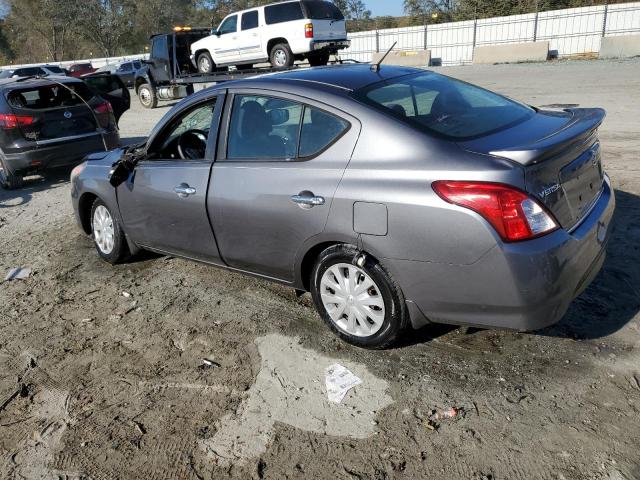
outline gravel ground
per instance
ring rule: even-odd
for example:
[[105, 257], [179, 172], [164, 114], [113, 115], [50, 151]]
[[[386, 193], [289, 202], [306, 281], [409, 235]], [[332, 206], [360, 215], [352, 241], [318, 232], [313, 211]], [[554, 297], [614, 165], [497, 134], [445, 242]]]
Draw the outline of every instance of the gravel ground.
[[[33, 269], [30, 279], [0, 284], [0, 478], [126, 479], [299, 478], [378, 479], [411, 478], [474, 479], [640, 479], [640, 322], [640, 166], [640, 60], [444, 68], [437, 70], [484, 86], [536, 105], [569, 104], [606, 107], [609, 115], [601, 131], [606, 169], [612, 177], [618, 206], [606, 266], [557, 326], [528, 334], [433, 325], [408, 335], [399, 348], [381, 352], [362, 351], [339, 342], [323, 325], [306, 295], [298, 299], [289, 289], [180, 259], [147, 255], [115, 268], [100, 261], [90, 241], [78, 231], [72, 218], [66, 171], [31, 179], [22, 191], [0, 191], [0, 272], [22, 265]], [[364, 380], [338, 405], [328, 403], [324, 387], [324, 369], [338, 361]], [[145, 135], [168, 108], [146, 111], [135, 101], [120, 123], [127, 142]], [[430, 429], [427, 419], [432, 408], [459, 408], [461, 414]]]

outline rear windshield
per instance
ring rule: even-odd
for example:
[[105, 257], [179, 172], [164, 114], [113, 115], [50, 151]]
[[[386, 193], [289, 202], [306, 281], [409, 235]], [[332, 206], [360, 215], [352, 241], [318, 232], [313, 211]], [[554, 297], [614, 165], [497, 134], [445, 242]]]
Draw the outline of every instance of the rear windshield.
[[56, 66], [46, 66], [46, 68], [50, 71], [54, 73], [64, 73], [64, 72], [60, 67]]
[[488, 135], [520, 123], [534, 115], [535, 111], [531, 108], [470, 84], [428, 72], [401, 77], [378, 83], [355, 92], [356, 98], [376, 108], [391, 114], [397, 118], [422, 130], [456, 140], [468, 140]]
[[265, 7], [265, 22], [270, 25], [285, 22], [299, 20], [304, 18], [304, 16], [300, 2], [289, 2]]
[[83, 104], [81, 97], [86, 101], [90, 100], [92, 95], [87, 87], [84, 83], [73, 83], [66, 85], [71, 91], [57, 84], [12, 90], [7, 96], [8, 103], [14, 108], [23, 109], [36, 109], [65, 108]]
[[309, 19], [320, 20], [344, 20], [344, 16], [338, 7], [337, 7], [331, 2], [323, 0], [305, 0], [303, 4], [307, 12], [307, 16]]

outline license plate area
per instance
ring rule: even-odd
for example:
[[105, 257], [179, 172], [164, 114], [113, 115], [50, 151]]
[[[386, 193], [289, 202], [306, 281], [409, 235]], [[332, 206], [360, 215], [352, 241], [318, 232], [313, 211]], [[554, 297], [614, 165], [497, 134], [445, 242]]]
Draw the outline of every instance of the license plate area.
[[596, 142], [593, 146], [584, 152], [577, 158], [561, 169], [560, 176], [560, 181], [568, 203], [571, 210], [572, 216], [575, 220], [580, 220], [588, 213], [603, 187], [603, 173], [601, 159], [600, 142]]

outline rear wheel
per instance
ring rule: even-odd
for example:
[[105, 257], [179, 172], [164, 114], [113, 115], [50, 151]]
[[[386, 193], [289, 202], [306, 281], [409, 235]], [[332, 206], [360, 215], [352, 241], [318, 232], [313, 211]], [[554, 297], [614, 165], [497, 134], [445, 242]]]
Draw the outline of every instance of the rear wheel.
[[145, 108], [152, 109], [157, 107], [158, 101], [156, 93], [154, 89], [148, 84], [142, 84], [138, 89], [138, 95], [140, 102]]
[[5, 189], [10, 190], [18, 189], [23, 187], [24, 183], [23, 176], [19, 174], [15, 174], [9, 171], [4, 164], [1, 158], [0, 161], [0, 186]]
[[282, 43], [274, 46], [271, 51], [270, 56], [270, 61], [273, 68], [287, 68], [292, 66], [294, 62], [294, 57], [288, 44]]
[[401, 289], [375, 259], [367, 256], [361, 265], [354, 264], [354, 259], [359, 253], [356, 247], [341, 245], [328, 248], [321, 253], [312, 274], [311, 291], [316, 308], [327, 325], [344, 341], [360, 347], [378, 349], [389, 347], [396, 341], [408, 324], [408, 318]]
[[308, 58], [309, 64], [313, 67], [321, 66], [325, 66], [328, 64], [330, 56], [329, 54], [323, 54], [321, 55], [315, 55], [311, 56]]
[[198, 71], [201, 73], [212, 73], [215, 67], [215, 65], [212, 59], [210, 54], [208, 52], [204, 52], [199, 55], [197, 59]]
[[98, 198], [93, 202], [91, 213], [91, 232], [95, 247], [99, 255], [106, 261], [112, 264], [115, 264], [127, 258], [129, 253], [124, 233], [117, 220], [110, 210], [102, 200]]

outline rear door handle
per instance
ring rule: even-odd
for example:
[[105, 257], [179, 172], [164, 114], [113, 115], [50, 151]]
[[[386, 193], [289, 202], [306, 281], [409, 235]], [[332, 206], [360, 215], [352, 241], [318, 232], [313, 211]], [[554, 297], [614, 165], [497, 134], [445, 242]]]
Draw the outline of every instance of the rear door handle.
[[182, 198], [186, 198], [192, 195], [196, 195], [196, 189], [192, 187], [185, 183], [182, 183], [174, 188], [175, 193], [180, 197]]
[[295, 203], [301, 206], [310, 208], [316, 206], [324, 205], [325, 201], [324, 197], [320, 196], [316, 196], [311, 193], [301, 192], [300, 194], [291, 196], [291, 200]]

